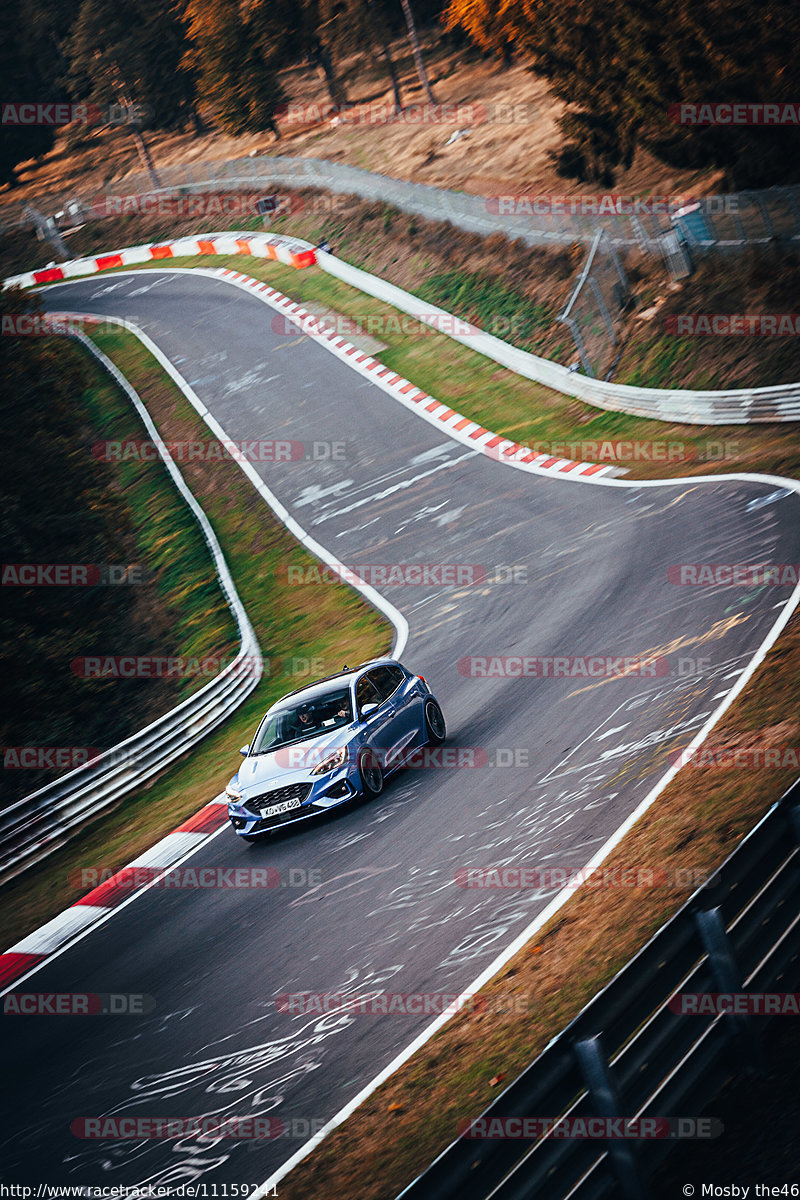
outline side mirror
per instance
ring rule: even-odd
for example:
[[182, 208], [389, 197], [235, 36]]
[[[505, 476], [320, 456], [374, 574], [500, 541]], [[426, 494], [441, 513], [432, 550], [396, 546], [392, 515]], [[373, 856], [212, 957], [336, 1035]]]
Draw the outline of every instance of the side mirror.
[[376, 703], [373, 702], [365, 704], [362, 708], [361, 713], [362, 717], [366, 717], [376, 710], [380, 706]]
[[244, 757], [248, 755], [250, 749], [250, 745], [246, 744], [240, 748], [239, 753]]

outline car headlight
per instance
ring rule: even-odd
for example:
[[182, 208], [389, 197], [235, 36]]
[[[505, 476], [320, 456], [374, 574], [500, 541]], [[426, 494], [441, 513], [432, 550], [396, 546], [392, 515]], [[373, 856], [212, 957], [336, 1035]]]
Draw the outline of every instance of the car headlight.
[[234, 801], [240, 801], [242, 798], [242, 792], [233, 783], [229, 783], [225, 788], [227, 799]]
[[347, 749], [344, 747], [334, 751], [325, 757], [315, 769], [310, 773], [315, 776], [329, 773], [347, 761]]

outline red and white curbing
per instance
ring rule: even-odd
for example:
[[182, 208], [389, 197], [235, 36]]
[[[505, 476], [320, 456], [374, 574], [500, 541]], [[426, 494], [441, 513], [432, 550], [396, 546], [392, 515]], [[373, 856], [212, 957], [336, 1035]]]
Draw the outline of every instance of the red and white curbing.
[[239, 254], [271, 259], [300, 269], [316, 263], [314, 248], [309, 243], [277, 235], [233, 233], [227, 232], [192, 238], [183, 238], [164, 243], [154, 243], [126, 248], [93, 258], [71, 260], [62, 264], [10, 277], [4, 280], [3, 288], [18, 286], [23, 288], [63, 281], [129, 265], [140, 265], [150, 261], [201, 255]]
[[[227, 801], [223, 795], [215, 798], [164, 838], [110, 878], [94, 888], [53, 919], [21, 940], [0, 956], [0, 990], [4, 991], [29, 971], [53, 956], [90, 927], [106, 919], [111, 911], [152, 885], [166, 871], [218, 832], [227, 823]], [[131, 886], [131, 873], [135, 875], [136, 887]]]
[[272, 306], [284, 311], [302, 330], [313, 334], [350, 365], [392, 393], [408, 407], [422, 406], [415, 411], [430, 421], [444, 425], [451, 436], [494, 459], [537, 472], [569, 474], [573, 477], [594, 478], [620, 474], [619, 469], [609, 465], [585, 463], [538, 452], [486, 429], [425, 392], [333, 331], [327, 330], [321, 320], [267, 284], [229, 268], [219, 268], [212, 273], [247, 290], [252, 290], [266, 299]]
[[[450, 434], [465, 444], [493, 458], [527, 470], [585, 478], [597, 478], [625, 473], [614, 466], [581, 462], [540, 453], [486, 429], [434, 398], [319, 323], [318, 319], [282, 294], [257, 280], [231, 269], [218, 269], [214, 273], [234, 283], [262, 294], [275, 306], [279, 306], [305, 329], [310, 330], [351, 365], [373, 379], [410, 407], [422, 405], [415, 410], [427, 420], [443, 424]], [[128, 248], [91, 259], [81, 259], [8, 278], [2, 287], [30, 287], [59, 282], [125, 266], [134, 266], [153, 261], [207, 254], [239, 254], [272, 259], [300, 269], [316, 264], [315, 248], [305, 241], [275, 235], [228, 232]]]

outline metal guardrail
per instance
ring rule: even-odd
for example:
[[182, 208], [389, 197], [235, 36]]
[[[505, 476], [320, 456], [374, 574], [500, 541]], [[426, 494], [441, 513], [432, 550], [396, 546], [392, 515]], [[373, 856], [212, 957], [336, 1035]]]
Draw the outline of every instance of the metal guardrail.
[[468, 348], [482, 354], [519, 375], [600, 408], [668, 421], [702, 425], [795, 421], [800, 419], [800, 382], [759, 388], [723, 391], [680, 389], [659, 389], [619, 384], [583, 375], [557, 363], [516, 347], [475, 327], [465, 328], [465, 321], [455, 321], [451, 314], [410, 293], [317, 248], [316, 263], [326, 272], [439, 330]]
[[[760, 1064], [758, 1016], [678, 1014], [668, 1004], [677, 993], [794, 992], [800, 977], [800, 780], [768, 812], [712, 877], [545, 1049], [523, 1073], [476, 1119], [482, 1122], [515, 1118], [696, 1118], [731, 1076]], [[676, 1143], [675, 1139], [592, 1141], [548, 1136], [525, 1140], [460, 1136], [401, 1194], [402, 1200], [506, 1200], [525, 1200], [540, 1195], [552, 1200], [600, 1200], [604, 1197], [647, 1200], [647, 1180]]]
[[74, 335], [108, 371], [132, 402], [174, 483], [199, 524], [210, 553], [223, 594], [236, 622], [240, 647], [233, 661], [215, 678], [169, 712], [92, 761], [73, 770], [4, 810], [0, 817], [0, 884], [5, 883], [61, 846], [89, 820], [164, 769], [235, 711], [256, 686], [263, 672], [258, 641], [238, 595], [221, 548], [206, 515], [187, 486], [139, 396], [118, 369], [89, 339], [77, 331]]

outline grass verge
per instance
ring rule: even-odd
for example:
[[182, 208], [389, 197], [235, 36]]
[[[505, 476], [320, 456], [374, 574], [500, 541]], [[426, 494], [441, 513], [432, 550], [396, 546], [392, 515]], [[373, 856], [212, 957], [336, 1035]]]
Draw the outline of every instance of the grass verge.
[[[626, 468], [628, 479], [670, 478], [739, 471], [758, 471], [797, 477], [800, 473], [800, 448], [794, 423], [780, 422], [755, 425], [692, 426], [603, 411], [522, 378], [445, 335], [419, 327], [410, 317], [313, 267], [300, 270], [252, 257], [212, 255], [173, 260], [178, 267], [228, 267], [270, 284], [299, 303], [323, 305], [370, 331], [375, 329], [386, 348], [376, 354], [381, 361], [434, 396], [489, 429], [543, 452]], [[163, 259], [135, 269], [165, 269]]]
[[[275, 698], [299, 685], [315, 659], [325, 670], [344, 661], [360, 661], [389, 650], [393, 635], [387, 621], [346, 584], [320, 589], [291, 588], [280, 568], [287, 558], [302, 566], [317, 563], [278, 522], [234, 460], [181, 464], [182, 474], [211, 521], [269, 667], [258, 686], [233, 717], [156, 780], [125, 798], [112, 812], [99, 818], [39, 867], [7, 885], [0, 894], [0, 917], [6, 946], [62, 910], [86, 890], [74, 882], [83, 868], [119, 869], [222, 790], [236, 767], [238, 746], [249, 739], [256, 721]], [[98, 346], [113, 359], [141, 396], [165, 441], [211, 441], [209, 430], [155, 360], [132, 335], [120, 330], [97, 335]], [[172, 529], [163, 528], [161, 538], [166, 553], [185, 514], [176, 511]], [[127, 406], [127, 399], [117, 392], [118, 401]]]
[[[227, 660], [238, 652], [237, 627], [219, 586], [202, 532], [160, 462], [151, 463], [140, 457], [114, 461], [118, 484], [131, 513], [143, 562], [152, 575], [171, 622], [169, 633], [172, 646], [178, 646], [184, 659], [199, 660], [212, 656]], [[90, 360], [92, 372], [96, 368], [96, 381], [86, 392], [86, 407], [98, 440], [91, 449], [94, 456], [105, 457], [108, 442], [140, 443], [148, 437], [132, 405], [102, 367]], [[177, 678], [178, 698], [183, 699], [207, 682], [202, 675], [192, 671]], [[101, 348], [115, 358], [122, 348], [123, 338], [113, 334]]]

